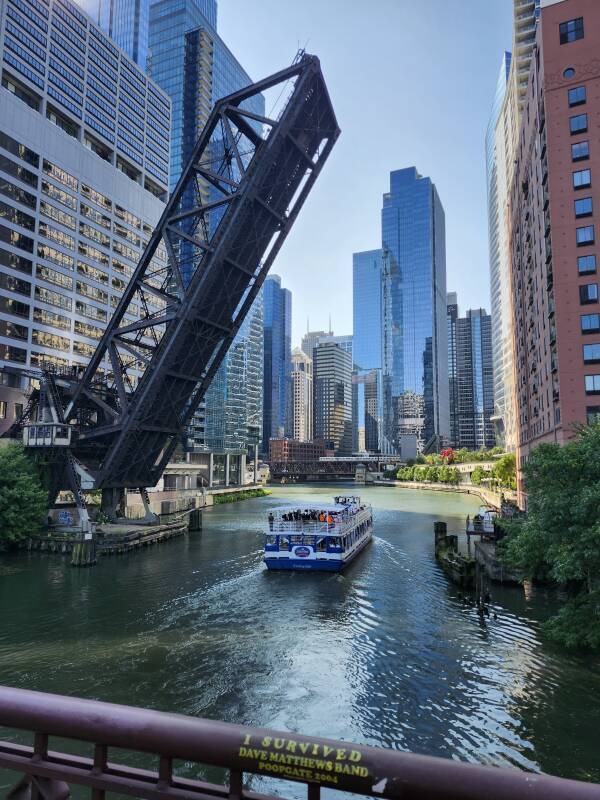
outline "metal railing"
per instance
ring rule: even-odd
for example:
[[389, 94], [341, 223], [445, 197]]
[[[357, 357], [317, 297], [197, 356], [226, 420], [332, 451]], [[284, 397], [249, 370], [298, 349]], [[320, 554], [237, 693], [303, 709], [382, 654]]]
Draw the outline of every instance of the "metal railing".
[[296, 520], [284, 521], [278, 515], [269, 526], [269, 534], [274, 535], [318, 535], [339, 534], [347, 532], [357, 525], [367, 521], [371, 518], [372, 512], [370, 508], [366, 508], [354, 514], [344, 514], [333, 517], [334, 521], [330, 524], [326, 522]]
[[[88, 787], [92, 800], [104, 800], [107, 792], [148, 799], [211, 800], [275, 800], [270, 796], [247, 789], [248, 777], [255, 775], [298, 782], [307, 785], [307, 800], [320, 800], [321, 788], [332, 788], [366, 796], [412, 800], [522, 800], [600, 800], [600, 786], [510, 769], [484, 766], [272, 730], [252, 728], [150, 710], [5, 687], [0, 687], [0, 726], [33, 732], [33, 747], [0, 741], [0, 767], [22, 773], [23, 777], [6, 796], [8, 800], [63, 800], [69, 797], [70, 786]], [[174, 775], [173, 760], [228, 769], [229, 785], [217, 785]], [[109, 760], [109, 748], [122, 748], [148, 754], [156, 759], [156, 771], [144, 770]], [[93, 745], [93, 757], [87, 758], [48, 750], [48, 736], [57, 736]]]

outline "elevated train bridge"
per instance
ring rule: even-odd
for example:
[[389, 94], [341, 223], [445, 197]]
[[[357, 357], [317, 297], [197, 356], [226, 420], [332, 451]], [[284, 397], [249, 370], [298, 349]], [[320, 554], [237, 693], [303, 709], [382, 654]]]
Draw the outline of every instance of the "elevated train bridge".
[[348, 480], [365, 476], [365, 473], [369, 473], [373, 476], [384, 472], [387, 466], [398, 464], [398, 458], [380, 457], [381, 458], [365, 457], [364, 459], [358, 458], [327, 458], [310, 461], [297, 461], [275, 462], [270, 463], [271, 478], [276, 481], [286, 482], [291, 481], [309, 481]]

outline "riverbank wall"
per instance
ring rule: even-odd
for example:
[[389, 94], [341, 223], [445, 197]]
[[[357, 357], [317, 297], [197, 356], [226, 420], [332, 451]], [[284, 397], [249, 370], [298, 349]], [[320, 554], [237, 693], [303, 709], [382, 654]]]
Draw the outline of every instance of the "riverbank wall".
[[[480, 498], [486, 505], [499, 509], [501, 504], [501, 493], [499, 492], [494, 492], [488, 489], [470, 484], [449, 484], [411, 481], [386, 480], [373, 481], [373, 485], [390, 486], [399, 488], [416, 489], [425, 489], [431, 491], [460, 493], [473, 495]], [[510, 499], [513, 493], [508, 490], [502, 492], [502, 494], [506, 499]]]

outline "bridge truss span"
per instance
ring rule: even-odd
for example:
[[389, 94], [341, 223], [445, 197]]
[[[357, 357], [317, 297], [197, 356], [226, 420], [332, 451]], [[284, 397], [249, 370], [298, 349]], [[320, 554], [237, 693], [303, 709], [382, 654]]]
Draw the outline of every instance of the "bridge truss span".
[[[112, 318], [66, 408], [65, 418], [78, 431], [73, 443], [74, 454], [94, 473], [96, 488], [136, 488], [156, 484], [259, 291], [274, 260], [340, 133], [317, 57], [304, 55], [295, 65], [218, 101]], [[247, 102], [268, 89], [293, 85], [285, 106], [276, 119], [254, 113]]]

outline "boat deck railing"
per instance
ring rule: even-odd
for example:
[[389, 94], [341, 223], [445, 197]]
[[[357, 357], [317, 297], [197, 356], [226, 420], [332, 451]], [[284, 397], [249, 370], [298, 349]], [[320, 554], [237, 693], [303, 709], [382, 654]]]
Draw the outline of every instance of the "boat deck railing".
[[331, 523], [299, 520], [286, 521], [276, 518], [269, 524], [269, 535], [343, 535], [359, 524], [366, 521], [371, 518], [371, 509], [366, 508], [354, 514], [345, 515]]
[[[600, 785], [525, 772], [517, 769], [484, 766], [287, 732], [278, 732], [169, 713], [0, 686], [0, 727], [29, 733], [30, 745], [0, 740], [0, 767], [22, 776], [4, 796], [8, 799], [67, 800], [73, 787], [85, 787], [91, 800], [104, 800], [111, 795], [157, 800], [275, 800], [285, 796], [286, 784], [279, 781], [293, 781], [306, 786], [307, 800], [320, 800], [322, 789], [335, 789], [362, 796], [409, 800], [600, 800]], [[49, 750], [49, 737], [60, 737], [62, 748], [68, 747], [66, 739], [89, 747], [89, 755], [73, 755], [65, 749], [60, 752]], [[224, 784], [208, 783], [198, 778], [206, 766], [224, 769]], [[274, 779], [273, 794], [256, 791], [255, 775]], [[129, 766], [125, 752], [145, 755], [149, 769]], [[184, 762], [188, 777], [179, 777], [175, 765]]]

